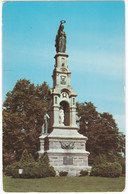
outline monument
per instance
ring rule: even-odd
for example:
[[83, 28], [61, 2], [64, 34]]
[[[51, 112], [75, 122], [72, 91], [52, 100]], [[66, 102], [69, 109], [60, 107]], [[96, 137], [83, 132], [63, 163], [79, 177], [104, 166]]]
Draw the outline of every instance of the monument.
[[42, 127], [42, 134], [40, 137], [40, 148], [39, 155], [44, 154], [42, 153], [47, 152], [50, 161], [50, 165], [53, 166], [56, 171], [57, 175], [62, 171], [67, 171], [69, 176], [79, 176], [81, 170], [85, 170], [90, 171], [90, 167], [88, 165], [88, 159], [89, 153], [86, 149], [86, 145], [87, 137], [83, 136], [78, 132], [79, 128], [79, 124], [78, 123], [79, 119], [80, 119], [76, 113], [76, 98], [77, 94], [70, 85], [70, 81], [71, 73], [68, 67], [67, 61], [68, 55], [64, 52], [66, 52], [66, 35], [64, 31], [64, 26], [63, 24], [67, 21], [61, 20], [59, 28], [56, 37], [55, 43], [56, 51], [55, 60], [55, 64], [52, 77], [53, 79], [53, 87], [51, 90], [51, 102], [49, 106], [49, 110], [44, 117], [44, 124]]

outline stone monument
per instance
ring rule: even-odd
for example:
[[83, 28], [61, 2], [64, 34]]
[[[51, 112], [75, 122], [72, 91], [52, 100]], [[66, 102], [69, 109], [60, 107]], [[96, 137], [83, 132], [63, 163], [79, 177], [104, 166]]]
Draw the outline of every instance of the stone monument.
[[[69, 55], [65, 53], [66, 49], [66, 35], [64, 31], [64, 26], [63, 24], [67, 22], [63, 20], [60, 23], [59, 29], [57, 33], [55, 43], [56, 41], [55, 47], [56, 47], [55, 64], [52, 77], [53, 79], [53, 87], [51, 90], [51, 101], [49, 109], [45, 116], [42, 134], [40, 137], [40, 148], [39, 155], [44, 154], [42, 153], [47, 152], [49, 157], [50, 163], [56, 171], [57, 175], [58, 175], [60, 171], [67, 171], [69, 176], [79, 176], [81, 170], [86, 170], [90, 171], [91, 167], [88, 166], [88, 159], [89, 153], [86, 149], [86, 145], [87, 137], [83, 136], [78, 132], [79, 128], [78, 120], [80, 119], [76, 113], [76, 98], [77, 94], [73, 89], [70, 84], [70, 79], [71, 73], [68, 67], [67, 60], [68, 56]], [[46, 125], [46, 130], [45, 128]]]

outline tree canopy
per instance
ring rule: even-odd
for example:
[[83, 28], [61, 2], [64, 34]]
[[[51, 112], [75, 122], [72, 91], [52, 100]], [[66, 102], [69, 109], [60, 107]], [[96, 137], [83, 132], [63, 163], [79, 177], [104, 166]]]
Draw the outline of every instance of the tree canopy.
[[[29, 80], [24, 79], [17, 82], [12, 91], [8, 92], [5, 100], [3, 104], [3, 161], [5, 166], [19, 160], [24, 149], [27, 149], [29, 153], [33, 155], [36, 160], [38, 157], [37, 151], [39, 151], [40, 147], [39, 136], [41, 135], [42, 125], [44, 121], [44, 115], [48, 109], [50, 97], [49, 87], [45, 81], [42, 85], [37, 85], [31, 84]], [[116, 123], [111, 114], [107, 113], [99, 113], [93, 103], [89, 102], [90, 103], [85, 102], [83, 103], [77, 103], [77, 111], [79, 116], [81, 117], [80, 122], [80, 128], [79, 132], [84, 135], [88, 137], [87, 145], [87, 149], [90, 153], [89, 159], [89, 163], [92, 164], [96, 156], [100, 154], [105, 154], [110, 159], [114, 157], [119, 156], [121, 152], [125, 153], [125, 138], [124, 134], [120, 133]]]
[[77, 103], [77, 110], [80, 117], [81, 117], [80, 122], [80, 128], [79, 132], [84, 135], [88, 137], [87, 145], [87, 149], [90, 153], [89, 160], [92, 165], [93, 162], [95, 157], [100, 154], [105, 154], [109, 159], [109, 157], [120, 156], [120, 154], [125, 152], [125, 137], [123, 133], [119, 132], [119, 130], [112, 115], [108, 113], [100, 113], [97, 111], [95, 106], [90, 101], [89, 103], [85, 102], [83, 103]]
[[24, 149], [26, 149], [35, 157], [37, 157], [37, 152], [39, 149], [39, 137], [41, 133], [43, 121], [44, 114], [45, 114], [48, 108], [49, 88], [49, 87], [45, 81], [42, 85], [37, 85], [31, 84], [29, 80], [24, 79], [18, 81], [12, 91], [8, 92], [6, 98], [6, 99], [3, 104], [3, 149], [4, 163], [5, 165], [14, 160], [19, 160], [20, 157]]

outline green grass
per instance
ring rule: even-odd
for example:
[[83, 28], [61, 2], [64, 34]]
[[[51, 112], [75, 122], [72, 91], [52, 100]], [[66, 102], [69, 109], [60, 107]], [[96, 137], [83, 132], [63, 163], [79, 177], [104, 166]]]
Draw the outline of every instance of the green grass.
[[3, 188], [5, 192], [115, 192], [120, 192], [124, 190], [125, 186], [125, 179], [124, 177], [116, 178], [93, 177], [92, 176], [80, 177], [53, 177], [45, 178], [33, 179], [29, 179], [13, 178], [5, 176], [3, 179]]

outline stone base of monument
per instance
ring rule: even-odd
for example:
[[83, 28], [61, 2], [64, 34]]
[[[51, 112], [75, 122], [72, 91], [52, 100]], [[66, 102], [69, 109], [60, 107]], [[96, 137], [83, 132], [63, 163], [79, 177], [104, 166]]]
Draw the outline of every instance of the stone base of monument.
[[41, 144], [40, 146], [41, 150], [40, 149], [39, 154], [41, 154], [45, 152], [47, 152], [49, 157], [51, 167], [52, 165], [56, 171], [57, 175], [59, 175], [59, 172], [63, 171], [67, 171], [68, 172], [68, 176], [79, 176], [81, 170], [88, 170], [86, 171], [90, 172], [91, 167], [88, 166], [88, 159], [89, 153], [90, 152], [86, 151], [86, 143], [87, 137], [83, 136], [84, 135], [79, 134], [77, 130], [70, 127], [56, 127], [52, 132], [52, 133], [46, 136], [40, 136], [40, 140]]
[[53, 166], [56, 171], [57, 175], [59, 175], [59, 172], [64, 171], [68, 172], [68, 176], [78, 176], [80, 175], [80, 171], [83, 170], [87, 170], [89, 173], [90, 169], [88, 165], [87, 164], [87, 160], [88, 162], [87, 158], [88, 156], [86, 155], [76, 153], [55, 153], [53, 154], [48, 152], [49, 157], [51, 166]]

